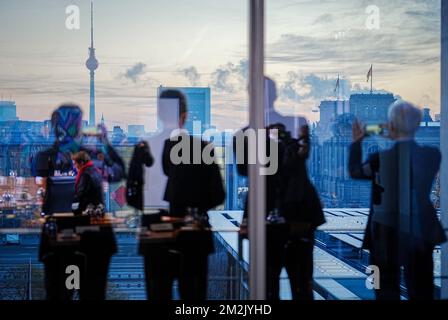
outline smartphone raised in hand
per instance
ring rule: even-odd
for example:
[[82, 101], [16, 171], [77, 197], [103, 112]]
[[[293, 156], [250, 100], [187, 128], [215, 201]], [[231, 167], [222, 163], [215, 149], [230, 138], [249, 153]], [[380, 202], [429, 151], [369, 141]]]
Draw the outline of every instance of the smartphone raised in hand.
[[88, 127], [84, 128], [82, 133], [83, 133], [84, 136], [97, 136], [101, 135], [101, 129], [96, 126], [92, 127]]
[[368, 136], [379, 135], [383, 135], [384, 133], [384, 126], [380, 124], [374, 124], [370, 125], [366, 125], [364, 129], [365, 135]]

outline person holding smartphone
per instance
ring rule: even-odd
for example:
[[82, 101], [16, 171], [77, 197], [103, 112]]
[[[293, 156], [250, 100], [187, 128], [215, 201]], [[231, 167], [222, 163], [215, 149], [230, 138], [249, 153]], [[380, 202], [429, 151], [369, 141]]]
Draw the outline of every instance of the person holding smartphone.
[[[50, 148], [40, 151], [36, 157], [34, 170], [36, 177], [40, 177], [42, 188], [40, 192], [44, 195], [42, 210], [43, 215], [50, 215], [61, 212], [66, 213], [72, 211], [72, 201], [77, 197], [81, 205], [76, 212], [82, 212], [89, 203], [96, 204], [104, 203], [101, 183], [104, 179], [90, 161], [91, 153], [83, 142], [82, 123], [82, 109], [76, 104], [63, 104], [52, 113], [51, 123], [55, 138], [55, 142]], [[68, 265], [77, 265], [85, 273], [80, 298], [84, 300], [105, 300], [107, 277], [107, 272], [111, 256], [117, 251], [115, 237], [110, 227], [107, 232], [95, 233], [84, 232], [81, 238], [81, 248], [78, 253], [70, 249], [56, 250], [51, 243], [44, 226], [42, 230], [39, 248], [39, 259], [44, 265], [46, 297], [49, 300], [69, 300], [73, 298], [73, 290], [68, 290], [65, 284], [66, 277], [65, 270]], [[124, 165], [122, 160], [107, 140], [106, 131], [102, 135], [103, 139], [104, 153], [109, 160], [108, 164], [113, 165], [120, 168], [114, 176], [114, 181], [119, 181], [124, 171]], [[72, 174], [77, 167], [79, 177], [73, 178]], [[60, 180], [71, 180], [71, 184], [65, 183], [61, 185]]]
[[354, 121], [352, 130], [353, 142], [350, 147], [349, 162], [349, 171], [352, 178], [372, 181], [372, 191], [370, 211], [362, 247], [370, 251], [370, 264], [378, 267], [380, 272], [379, 286], [375, 290], [376, 298], [380, 300], [400, 299], [400, 268], [404, 266], [404, 275], [409, 299], [434, 299], [433, 248], [447, 240], [429, 195], [441, 161], [440, 151], [433, 147], [421, 146], [415, 142], [415, 135], [420, 126], [421, 110], [409, 102], [400, 100], [391, 105], [388, 115], [388, 122], [385, 126], [388, 131], [387, 137], [394, 142], [390, 149], [370, 154], [366, 161], [362, 161], [362, 143], [367, 131], [358, 121]]

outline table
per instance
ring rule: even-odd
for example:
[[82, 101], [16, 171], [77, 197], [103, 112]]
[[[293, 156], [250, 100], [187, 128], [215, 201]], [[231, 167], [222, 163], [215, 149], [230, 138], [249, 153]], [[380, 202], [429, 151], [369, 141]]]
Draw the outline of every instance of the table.
[[43, 226], [39, 251], [39, 258], [44, 263], [46, 284], [47, 298], [53, 300], [70, 300], [73, 292], [66, 287], [66, 282], [68, 275], [66, 271], [69, 266], [76, 266], [81, 273], [80, 290], [80, 299], [85, 300], [101, 300], [105, 299], [108, 271], [110, 260], [113, 254], [117, 253], [117, 247], [112, 225], [113, 219], [108, 218], [100, 219], [94, 219], [86, 215], [77, 216], [69, 214], [63, 215], [54, 215], [45, 219], [55, 219], [58, 229], [56, 236], [50, 236]]

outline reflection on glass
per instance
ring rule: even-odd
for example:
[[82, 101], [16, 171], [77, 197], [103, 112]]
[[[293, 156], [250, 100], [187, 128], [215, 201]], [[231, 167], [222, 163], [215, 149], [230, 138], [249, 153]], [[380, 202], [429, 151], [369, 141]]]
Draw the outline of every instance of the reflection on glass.
[[[239, 128], [246, 119], [247, 93], [246, 24], [246, 5], [237, 0], [224, 4], [215, 1], [205, 5], [202, 1], [167, 3], [160, 1], [134, 1], [132, 5], [119, 1], [105, 2], [95, 1], [95, 29], [91, 29], [89, 21], [77, 32], [56, 21], [66, 22], [48, 13], [53, 9], [64, 14], [66, 4], [60, 3], [55, 7], [46, 0], [38, 2], [40, 16], [34, 17], [35, 7], [27, 7], [11, 2], [2, 4], [1, 17], [2, 30], [11, 30], [6, 41], [9, 52], [2, 51], [0, 55], [7, 66], [0, 78], [10, 84], [11, 92], [3, 92], [0, 104], [0, 253], [8, 256], [8, 263], [0, 262], [0, 274], [8, 273], [13, 276], [0, 284], [0, 299], [41, 299], [45, 297], [43, 282], [43, 265], [37, 260], [40, 231], [43, 223], [41, 206], [45, 195], [46, 179], [36, 176], [36, 155], [41, 151], [52, 147], [57, 134], [51, 124], [51, 111], [63, 102], [70, 101], [80, 105], [83, 111], [82, 128], [84, 144], [100, 156], [94, 160], [100, 168], [103, 151], [96, 136], [101, 126], [107, 128], [108, 141], [128, 167], [136, 144], [142, 140], [148, 142], [155, 159], [154, 166], [146, 170], [146, 207], [166, 207], [163, 196], [166, 179], [161, 168], [160, 154], [156, 155], [165, 133], [178, 126], [177, 114], [170, 120], [157, 112], [168, 109], [158, 97], [159, 91], [169, 88], [181, 88], [189, 99], [190, 110], [187, 130], [193, 131], [193, 121], [200, 121], [199, 134], [209, 131], [203, 138], [214, 143], [222, 180], [228, 188], [228, 194], [237, 194], [230, 177], [233, 167], [225, 162], [226, 151], [232, 136], [224, 130]], [[106, 218], [113, 222], [119, 249], [112, 259], [108, 281], [108, 299], [146, 299], [143, 263], [137, 252], [137, 234], [140, 230], [140, 215], [126, 203], [126, 181], [104, 181]], [[210, 216], [214, 231], [215, 254], [210, 256], [208, 298], [246, 298], [248, 287], [240, 281], [245, 270], [240, 265], [237, 241], [238, 221], [223, 214], [222, 209], [234, 207], [229, 204], [238, 201], [241, 210], [243, 199], [229, 196]], [[41, 29], [29, 28], [29, 36], [22, 37], [14, 22], [19, 20], [42, 25]], [[124, 21], [110, 20], [108, 14], [120, 15], [125, 11], [131, 13]], [[81, 16], [89, 16], [91, 8], [89, 3], [79, 4]], [[74, 133], [66, 120], [61, 124], [66, 139]], [[174, 22], [170, 19], [181, 9], [183, 18]], [[55, 175], [73, 175], [60, 169]], [[40, 56], [42, 52], [55, 52], [45, 56], [44, 63]], [[85, 66], [87, 46], [89, 49], [89, 64]], [[30, 41], [36, 39], [49, 38], [50, 42]], [[27, 281], [12, 280], [30, 278], [31, 290]], [[55, 54], [68, 49], [72, 54]], [[163, 117], [165, 122], [163, 127], [157, 122]], [[173, 290], [178, 293], [178, 286], [175, 282]], [[143, 33], [148, 41], [140, 41]], [[230, 48], [238, 54], [232, 55]], [[27, 67], [15, 69], [19, 65]]]
[[162, 156], [165, 140], [169, 139], [173, 131], [179, 127], [179, 103], [177, 99], [170, 99], [160, 98], [158, 101], [157, 111], [158, 117], [158, 131], [152, 136], [146, 140], [149, 145], [152, 154], [155, 160], [153, 166], [145, 171], [145, 180], [146, 182], [144, 195], [145, 203], [145, 207], [166, 208], [168, 204], [164, 199], [167, 178], [162, 169]]
[[[248, 189], [248, 179], [238, 174], [235, 163], [226, 161], [232, 147], [233, 133], [247, 123], [247, 7], [244, 2], [233, 0], [225, 2], [192, 0], [188, 1], [131, 1], [95, 1], [95, 55], [102, 64], [95, 71], [95, 121], [90, 120], [90, 78], [84, 63], [90, 42], [90, 24], [82, 25], [80, 30], [68, 30], [59, 16], [50, 14], [51, 10], [64, 14], [66, 4], [41, 0], [32, 5], [10, 0], [2, 4], [0, 28], [7, 31], [0, 53], [1, 69], [0, 80], [9, 85], [1, 92], [0, 111], [0, 252], [9, 258], [0, 262], [1, 275], [8, 275], [0, 284], [0, 299], [40, 299], [45, 296], [42, 265], [37, 261], [37, 247], [42, 220], [40, 216], [45, 182], [34, 178], [37, 153], [52, 146], [56, 136], [50, 121], [51, 110], [65, 101], [73, 101], [81, 105], [86, 116], [81, 123], [86, 130], [93, 121], [107, 126], [109, 141], [128, 166], [135, 146], [140, 140], [148, 141], [154, 154], [159, 143], [152, 140], [165, 129], [158, 127], [159, 110], [165, 110], [158, 99], [159, 90], [172, 87], [186, 90], [194, 107], [190, 119], [201, 119], [201, 134], [208, 128], [216, 131], [205, 139], [213, 141], [226, 190], [226, 202], [209, 214], [214, 233], [215, 253], [210, 257], [208, 298], [243, 299], [248, 297], [248, 242], [239, 238], [237, 232], [242, 221]], [[319, 299], [374, 299], [374, 292], [365, 286], [370, 253], [362, 249], [371, 195], [370, 183], [351, 179], [348, 169], [348, 148], [352, 140], [352, 123], [356, 117], [366, 125], [378, 125], [387, 121], [388, 106], [399, 97], [408, 100], [423, 108], [423, 118], [415, 138], [419, 144], [439, 147], [440, 123], [438, 74], [440, 62], [440, 1], [420, 1], [411, 5], [408, 1], [394, 0], [369, 7], [356, 0], [292, 2], [288, 0], [266, 0], [266, 73], [276, 85], [266, 81], [267, 124], [283, 122], [294, 137], [305, 117], [310, 125], [311, 154], [307, 163], [309, 174], [323, 204], [327, 223], [317, 230], [314, 251], [314, 298]], [[112, 260], [109, 279], [108, 299], [146, 299], [143, 264], [136, 252], [136, 236], [141, 222], [133, 209], [126, 204], [125, 181], [104, 183], [106, 208], [116, 227], [119, 250]], [[167, 206], [162, 200], [164, 175], [155, 154], [155, 164], [147, 172], [146, 206]], [[389, 148], [390, 142], [376, 134], [363, 141], [363, 156]], [[434, 254], [436, 297], [440, 289], [440, 247], [435, 247]], [[286, 272], [281, 271], [280, 299], [288, 299], [292, 297]], [[438, 174], [430, 193], [436, 210], [440, 210], [440, 180]], [[82, 15], [89, 16], [90, 5], [79, 4]], [[40, 28], [17, 27], [17, 21], [25, 21]], [[122, 16], [123, 11], [129, 13], [119, 21], [109, 16]]]
[[[418, 145], [440, 147], [440, 93], [438, 82], [440, 64], [440, 0], [414, 6], [405, 1], [393, 1], [371, 5], [347, 0], [341, 1], [295, 3], [284, 1], [267, 1], [267, 36], [266, 73], [271, 75], [278, 87], [277, 109], [287, 115], [304, 115], [311, 121], [311, 155], [308, 164], [310, 176], [318, 191], [324, 206], [327, 223], [318, 229], [316, 237], [319, 241], [314, 251], [315, 257], [314, 289], [316, 297], [334, 297], [338, 299], [375, 299], [374, 290], [365, 285], [370, 252], [362, 248], [371, 200], [371, 182], [351, 179], [349, 169], [349, 147], [352, 142], [352, 123], [357, 119], [368, 128], [387, 123], [390, 105], [401, 98], [418, 105], [422, 111], [422, 120], [415, 137]], [[369, 155], [389, 149], [393, 143], [381, 135], [371, 134], [362, 142], [362, 159], [367, 159]], [[437, 175], [430, 192], [432, 205], [436, 210], [440, 209], [440, 183]], [[439, 248], [434, 249], [435, 297], [440, 290]], [[400, 296], [407, 298], [409, 293], [403, 289]], [[415, 16], [415, 12], [425, 13], [425, 18]], [[332, 284], [337, 285], [341, 290], [332, 289]], [[406, 21], [407, 28], [402, 28], [402, 21]], [[334, 269], [326, 268], [330, 264]], [[337, 266], [344, 266], [344, 271]]]

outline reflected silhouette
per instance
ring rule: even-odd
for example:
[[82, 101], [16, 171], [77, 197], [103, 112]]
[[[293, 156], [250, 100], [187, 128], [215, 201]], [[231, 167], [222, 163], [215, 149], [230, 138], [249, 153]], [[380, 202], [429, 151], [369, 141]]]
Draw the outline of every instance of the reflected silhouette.
[[[110, 223], [103, 221], [96, 215], [105, 211], [89, 210], [89, 208], [103, 208], [104, 198], [102, 184], [103, 180], [118, 181], [122, 179], [125, 171], [123, 161], [110, 144], [107, 138], [107, 131], [103, 128], [98, 127], [99, 134], [94, 136], [94, 140], [100, 140], [92, 145], [86, 143], [88, 139], [84, 139], [81, 131], [82, 123], [82, 112], [78, 105], [62, 105], [53, 112], [51, 122], [56, 139], [52, 147], [38, 153], [36, 163], [36, 172], [38, 176], [43, 177], [43, 187], [55, 184], [55, 188], [67, 179], [71, 179], [75, 188], [59, 188], [59, 194], [53, 194], [47, 190], [42, 208], [44, 213], [48, 215], [42, 229], [39, 248], [39, 259], [44, 264], [46, 296], [47, 300], [69, 300], [73, 298], [74, 291], [66, 285], [66, 268], [72, 265], [77, 267], [81, 275], [79, 291], [81, 300], [104, 300], [106, 295], [108, 269], [112, 255], [117, 251], [115, 236]], [[96, 224], [96, 229], [91, 231], [78, 232], [77, 227], [85, 226]], [[78, 178], [73, 177], [74, 166], [71, 158], [73, 154], [77, 154], [74, 160], [78, 163]], [[74, 210], [74, 216], [72, 203], [75, 198], [75, 189], [79, 203], [78, 210]], [[64, 203], [63, 207], [52, 206], [56, 198]], [[94, 165], [90, 158], [98, 160]], [[70, 237], [62, 236], [68, 232]], [[83, 153], [83, 159], [77, 158]]]
[[160, 98], [158, 100], [158, 130], [156, 135], [146, 140], [150, 147], [154, 160], [153, 166], [145, 170], [145, 180], [148, 183], [145, 185], [144, 200], [144, 206], [147, 207], [164, 208], [168, 207], [168, 203], [163, 199], [167, 180], [167, 176], [163, 173], [162, 162], [162, 157], [165, 140], [169, 139], [172, 132], [179, 127], [179, 103], [178, 99]]
[[378, 266], [380, 273], [379, 287], [375, 291], [377, 300], [400, 300], [400, 287], [401, 267], [403, 267], [408, 295], [410, 299], [434, 299], [433, 249], [447, 240], [429, 196], [436, 175], [439, 170], [441, 158], [438, 148], [419, 146], [415, 140], [415, 134], [419, 128], [422, 114], [420, 109], [405, 101], [396, 101], [389, 109], [387, 128], [389, 137], [394, 143], [391, 148], [370, 154], [366, 161], [362, 162], [362, 142], [366, 134], [364, 127], [357, 120], [353, 125], [353, 142], [350, 148], [349, 170], [352, 178], [372, 181], [370, 213], [364, 237], [363, 247], [370, 250], [370, 264]]
[[280, 113], [275, 109], [275, 101], [278, 99], [276, 85], [274, 81], [270, 77], [265, 77], [265, 122], [267, 126], [274, 124], [280, 123], [285, 126], [286, 130], [291, 133], [291, 136], [296, 139], [299, 138], [299, 132], [301, 127], [307, 125], [307, 119], [301, 116], [287, 116]]
[[[266, 176], [266, 223], [267, 227], [266, 236], [266, 272], [267, 300], [280, 300], [280, 273], [285, 267], [289, 278], [293, 300], [313, 300], [313, 263], [314, 233], [317, 227], [325, 223], [325, 219], [319, 197], [309, 178], [306, 163], [310, 153], [311, 145], [310, 134], [306, 119], [300, 116], [285, 116], [276, 111], [274, 106], [277, 96], [275, 82], [269, 78], [265, 76], [265, 122], [268, 130], [266, 138], [268, 155], [272, 140], [277, 144], [278, 156], [274, 157], [278, 160], [278, 170], [275, 174]], [[248, 141], [246, 137], [244, 145], [245, 164], [237, 164], [238, 173], [243, 176], [248, 176], [248, 165], [247, 161]], [[241, 230], [244, 237], [247, 233], [248, 202], [246, 197], [244, 218]], [[236, 133], [239, 135], [244, 133], [247, 127]], [[237, 135], [234, 139], [234, 150], [236, 150]]]
[[[156, 184], [153, 188], [157, 194], [150, 194], [151, 189], [147, 188], [149, 203], [153, 205], [163, 200], [169, 202], [169, 214], [168, 221], [179, 221], [177, 226], [169, 225], [170, 231], [166, 232], [150, 232], [148, 238], [143, 235], [140, 239], [140, 246], [139, 251], [144, 257], [147, 298], [157, 300], [167, 300], [172, 298], [172, 287], [174, 278], [178, 280], [180, 297], [184, 300], [205, 300], [207, 296], [208, 264], [208, 255], [214, 252], [213, 236], [208, 219], [208, 211], [223, 202], [225, 198], [225, 193], [218, 165], [213, 162], [209, 164], [202, 159], [202, 155], [205, 148], [210, 146], [204, 141], [189, 135], [187, 131], [183, 129], [187, 116], [187, 102], [185, 97], [179, 90], [166, 90], [160, 94], [159, 119], [163, 123], [163, 127], [159, 134], [149, 142], [154, 150], [155, 166], [148, 172], [147, 181], [149, 186]], [[187, 162], [176, 162], [174, 155], [187, 155]], [[188, 141], [186, 149], [181, 149], [176, 153], [171, 151]], [[161, 235], [165, 238], [159, 239], [155, 242], [151, 241], [151, 237], [156, 238]], [[193, 158], [200, 157], [199, 163], [193, 162]], [[159, 174], [163, 174], [167, 177], [156, 176]], [[194, 148], [196, 144], [200, 149]], [[213, 147], [211, 153], [214, 157]]]

